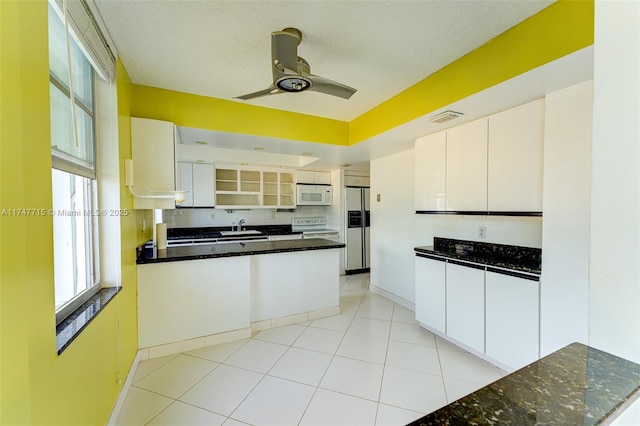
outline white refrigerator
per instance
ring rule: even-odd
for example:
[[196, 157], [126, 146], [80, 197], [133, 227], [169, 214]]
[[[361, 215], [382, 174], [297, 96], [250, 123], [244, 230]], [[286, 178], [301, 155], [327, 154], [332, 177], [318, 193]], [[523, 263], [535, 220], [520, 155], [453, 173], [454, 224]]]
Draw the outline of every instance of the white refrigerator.
[[369, 270], [370, 266], [370, 188], [346, 187], [346, 223], [347, 227], [346, 234], [346, 255], [345, 270], [347, 274], [354, 273], [365, 272]]

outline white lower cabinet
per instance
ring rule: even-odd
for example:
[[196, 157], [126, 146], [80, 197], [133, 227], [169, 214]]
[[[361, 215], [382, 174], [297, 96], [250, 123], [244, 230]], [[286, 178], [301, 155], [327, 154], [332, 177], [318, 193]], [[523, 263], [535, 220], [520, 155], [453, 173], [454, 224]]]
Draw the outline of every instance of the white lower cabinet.
[[539, 281], [530, 280], [486, 271], [486, 355], [514, 369], [520, 368], [538, 359], [539, 355]]
[[484, 352], [485, 326], [485, 305], [484, 301], [485, 291], [485, 273], [483, 269], [479, 269], [469, 266], [464, 266], [447, 262], [446, 267], [446, 334], [455, 340], [479, 352]]
[[445, 328], [446, 314], [445, 306], [446, 300], [446, 284], [445, 267], [446, 263], [442, 261], [416, 256], [415, 261], [415, 278], [416, 282], [415, 291], [415, 317], [418, 322], [434, 330], [444, 334], [446, 330]]
[[539, 359], [540, 287], [539, 278], [534, 276], [527, 278], [489, 271], [479, 265], [454, 263], [449, 260], [438, 260], [416, 256], [415, 261], [415, 317], [420, 324], [449, 338], [456, 343], [463, 345], [510, 369], [518, 369]]

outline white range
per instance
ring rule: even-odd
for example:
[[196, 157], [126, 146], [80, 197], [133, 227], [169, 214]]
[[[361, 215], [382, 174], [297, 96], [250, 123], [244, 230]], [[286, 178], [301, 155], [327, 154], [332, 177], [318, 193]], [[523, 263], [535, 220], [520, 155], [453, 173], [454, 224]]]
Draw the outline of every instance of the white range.
[[306, 218], [292, 218], [292, 232], [302, 232], [302, 239], [317, 238], [322, 238], [334, 241], [340, 241], [340, 234], [338, 230], [330, 229], [327, 228], [327, 221], [326, 217], [310, 217]]

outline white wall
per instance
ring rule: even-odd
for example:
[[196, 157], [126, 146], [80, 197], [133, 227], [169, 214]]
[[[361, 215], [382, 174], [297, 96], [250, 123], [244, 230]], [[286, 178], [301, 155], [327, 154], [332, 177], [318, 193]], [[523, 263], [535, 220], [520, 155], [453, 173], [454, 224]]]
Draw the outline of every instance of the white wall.
[[[371, 261], [371, 285], [413, 304], [414, 300], [414, 247], [433, 245], [433, 236], [525, 246], [541, 248], [541, 218], [529, 218], [433, 215], [416, 215], [414, 207], [414, 149], [406, 151], [371, 161]], [[487, 237], [483, 239], [477, 238], [478, 226], [486, 226]], [[376, 202], [377, 194], [381, 195], [381, 202]]]
[[589, 241], [590, 212], [593, 82], [589, 81], [548, 94], [545, 101], [544, 187], [543, 192], [544, 215], [542, 233], [542, 257], [540, 345], [542, 357], [575, 341], [588, 344]]
[[640, 2], [595, 1], [594, 71], [594, 121], [593, 125], [591, 199], [591, 250], [589, 298], [589, 345], [640, 363]]

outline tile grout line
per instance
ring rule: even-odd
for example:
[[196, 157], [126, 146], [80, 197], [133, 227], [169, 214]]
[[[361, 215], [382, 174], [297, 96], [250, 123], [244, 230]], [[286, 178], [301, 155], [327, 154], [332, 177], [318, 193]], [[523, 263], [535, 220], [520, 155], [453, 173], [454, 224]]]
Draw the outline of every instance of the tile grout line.
[[[356, 316], [358, 310], [364, 298], [365, 291], [358, 304], [356, 311], [352, 317], [348, 327], [347, 328], [344, 333], [341, 340], [331, 358], [311, 397], [305, 408], [302, 415], [299, 420], [298, 425], [302, 422], [302, 420], [306, 414], [308, 409], [317, 393], [324, 378], [333, 361], [335, 358], [336, 354], [345, 338], [347, 333], [353, 322]], [[340, 287], [344, 286], [348, 282], [351, 277], [348, 277], [345, 281]]]

